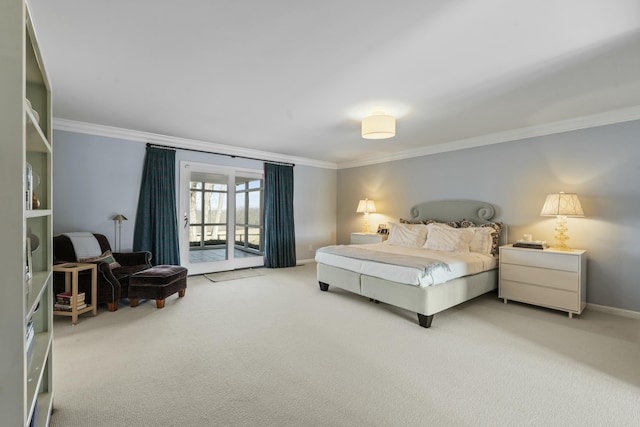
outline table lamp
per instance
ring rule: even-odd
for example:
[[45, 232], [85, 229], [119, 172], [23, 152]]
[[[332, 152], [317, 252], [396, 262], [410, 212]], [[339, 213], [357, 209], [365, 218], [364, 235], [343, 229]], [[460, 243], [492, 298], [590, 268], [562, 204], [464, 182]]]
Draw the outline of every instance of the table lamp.
[[360, 200], [357, 209], [356, 213], [363, 213], [364, 215], [363, 233], [369, 233], [368, 218], [368, 214], [371, 212], [376, 212], [375, 204], [373, 200], [369, 200], [368, 198], [363, 199], [365, 200]]
[[584, 213], [577, 194], [573, 194], [561, 192], [560, 193], [547, 195], [544, 205], [540, 214], [542, 216], [557, 216], [557, 225], [555, 231], [558, 233], [554, 236], [558, 243], [554, 249], [567, 251], [572, 249], [564, 243], [569, 240], [569, 236], [565, 234], [568, 230], [566, 226], [566, 217], [584, 217]]

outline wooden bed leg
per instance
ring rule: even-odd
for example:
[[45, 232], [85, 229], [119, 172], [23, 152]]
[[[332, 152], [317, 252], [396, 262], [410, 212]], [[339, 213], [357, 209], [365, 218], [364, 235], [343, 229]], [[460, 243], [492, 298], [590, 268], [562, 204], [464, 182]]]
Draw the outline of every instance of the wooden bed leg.
[[429, 328], [431, 325], [434, 315], [425, 315], [418, 313], [417, 313], [420, 326], [425, 328]]
[[321, 291], [328, 291], [329, 285], [329, 284], [321, 282], [318, 282]]

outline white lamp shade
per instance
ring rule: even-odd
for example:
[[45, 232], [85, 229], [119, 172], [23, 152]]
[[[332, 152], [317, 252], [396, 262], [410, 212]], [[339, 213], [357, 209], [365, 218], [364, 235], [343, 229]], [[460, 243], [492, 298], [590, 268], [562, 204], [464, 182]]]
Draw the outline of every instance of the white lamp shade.
[[559, 215], [571, 217], [584, 217], [584, 213], [577, 194], [573, 194], [561, 192], [557, 194], [548, 194], [540, 215], [543, 216], [555, 216]]
[[373, 200], [365, 199], [364, 200], [360, 200], [357, 209], [356, 213], [367, 213], [376, 212], [376, 209], [375, 204]]
[[361, 126], [361, 132], [362, 138], [369, 139], [384, 139], [394, 137], [396, 132], [396, 122], [395, 117], [379, 113], [363, 118]]

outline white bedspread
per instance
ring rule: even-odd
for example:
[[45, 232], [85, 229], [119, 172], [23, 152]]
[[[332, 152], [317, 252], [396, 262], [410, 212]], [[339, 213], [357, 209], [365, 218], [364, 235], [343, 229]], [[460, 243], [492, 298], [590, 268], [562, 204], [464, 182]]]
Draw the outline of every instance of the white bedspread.
[[496, 268], [497, 264], [497, 258], [474, 252], [463, 253], [427, 250], [422, 248], [413, 248], [382, 243], [375, 244], [358, 245], [359, 248], [375, 251], [403, 255], [432, 258], [445, 263], [449, 266], [449, 270], [442, 268], [437, 268], [429, 274], [424, 274], [423, 270], [397, 265], [393, 265], [335, 255], [323, 252], [317, 252], [315, 258], [317, 262], [371, 276], [396, 282], [423, 287], [443, 283], [456, 278], [479, 273]]

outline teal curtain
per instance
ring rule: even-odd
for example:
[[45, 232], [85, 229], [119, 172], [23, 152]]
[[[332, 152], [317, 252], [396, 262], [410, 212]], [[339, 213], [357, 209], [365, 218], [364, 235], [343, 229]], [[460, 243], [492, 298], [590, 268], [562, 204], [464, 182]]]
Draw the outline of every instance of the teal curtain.
[[265, 267], [272, 268], [281, 268], [296, 266], [295, 234], [293, 200], [293, 187], [294, 183], [293, 166], [269, 163], [265, 163], [264, 215], [265, 239]]
[[176, 207], [175, 150], [147, 146], [141, 186], [135, 223], [133, 247], [134, 251], [150, 251], [152, 255], [152, 265], [166, 264], [171, 265], [179, 265], [180, 263]]

